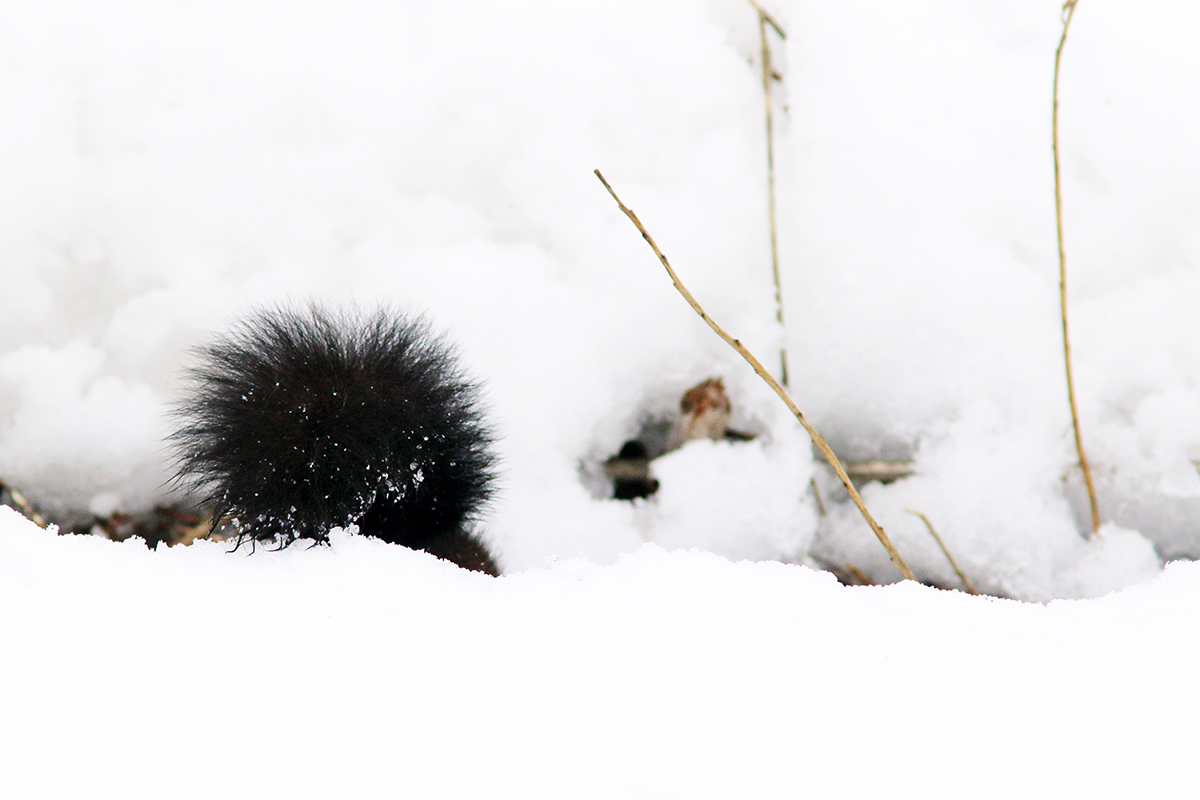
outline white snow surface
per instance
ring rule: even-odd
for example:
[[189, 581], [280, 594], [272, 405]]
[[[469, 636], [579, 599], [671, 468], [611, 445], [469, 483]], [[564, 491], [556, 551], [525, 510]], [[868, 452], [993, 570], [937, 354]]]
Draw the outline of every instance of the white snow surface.
[[335, 535], [333, 547], [231, 555], [217, 542], [150, 551], [138, 542], [50, 536], [8, 509], [0, 509], [0, 678], [4, 683], [0, 785], [6, 797], [413, 797], [628, 798], [957, 797], [1074, 797], [1185, 796], [1194, 776], [1195, 642], [1189, 631], [1200, 613], [1200, 565], [1174, 563], [1155, 582], [1098, 600], [1030, 604], [943, 591], [909, 582], [885, 587], [843, 587], [830, 574], [775, 562], [734, 562], [696, 551], [669, 553], [650, 543], [605, 567], [577, 558], [493, 579], [420, 553], [351, 535]]
[[[329, 548], [231, 555], [214, 542], [170, 550], [44, 533], [0, 509], [1, 671], [6, 687], [2, 783], [76, 797], [101, 784], [164, 794], [654, 797], [789, 796], [816, 787], [862, 796], [914, 787], [936, 795], [966, 784], [986, 797], [1168, 788], [1188, 761], [1173, 728], [1195, 716], [1188, 682], [1200, 572], [1168, 560], [1200, 557], [1200, 51], [1200, 6], [1180, 0], [1082, 0], [1065, 49], [1061, 85], [1063, 191], [1076, 393], [1105, 528], [1092, 539], [1063, 381], [1049, 113], [1061, 4], [1052, 0], [770, 1], [788, 36], [774, 46], [779, 239], [786, 328], [776, 322], [767, 233], [766, 162], [757, 16], [745, 0], [514, 0], [507, 2], [12, 0], [0, 19], [0, 477], [58, 520], [173, 503], [170, 409], [193, 348], [255, 306], [283, 302], [384, 304], [425, 314], [456, 342], [468, 371], [482, 381], [499, 440], [502, 485], [479, 530], [507, 574], [492, 580], [402, 549], [343, 535]], [[1039, 605], [984, 599], [912, 585], [849, 589], [809, 566], [854, 567], [881, 584], [900, 576], [780, 401], [677, 295], [650, 250], [591, 173], [597, 167], [637, 212], [708, 312], [773, 370], [785, 341], [794, 399], [846, 459], [912, 459], [913, 477], [864, 487], [864, 498], [921, 581], [954, 588], [959, 581], [912, 508], [925, 514], [981, 590], [1022, 601], [1110, 597]], [[654, 462], [660, 494], [635, 504], [606, 498], [601, 465], [649, 421], [670, 417], [688, 386], [722, 376], [748, 443], [693, 443]]]

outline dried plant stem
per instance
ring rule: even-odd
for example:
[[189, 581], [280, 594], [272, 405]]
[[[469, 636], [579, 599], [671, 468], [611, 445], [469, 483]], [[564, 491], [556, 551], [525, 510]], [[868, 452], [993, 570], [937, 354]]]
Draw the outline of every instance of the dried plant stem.
[[786, 39], [786, 35], [781, 26], [765, 9], [757, 0], [747, 0], [752, 5], [762, 21], [771, 26], [781, 38]]
[[637, 228], [667, 271], [675, 287], [693, 309], [717, 334], [740, 354], [775, 392], [799, 421], [840, 479], [860, 512], [887, 552], [892, 562], [907, 580], [916, 580], [914, 576], [882, 529], [870, 514], [857, 491], [834, 453], [822, 436], [814, 429], [787, 393], [745, 346], [725, 332], [702, 308], [679, 278], [649, 233], [632, 210], [623, 203], [598, 169], [593, 171], [623, 212]]
[[914, 475], [914, 469], [911, 462], [873, 460], [847, 462], [846, 466], [847, 472], [853, 479], [865, 482], [874, 480], [887, 483]]
[[815, 476], [810, 478], [810, 489], [813, 495], [817, 507], [818, 515], [823, 517], [827, 514], [816, 480]]
[[845, 566], [847, 573], [860, 585], [865, 586], [869, 586], [873, 585], [871, 580], [852, 563], [847, 562]]
[[1068, 330], [1067, 279], [1063, 229], [1062, 199], [1059, 151], [1058, 120], [1059, 112], [1058, 90], [1061, 59], [1069, 28], [1078, 0], [1068, 0], [1063, 5], [1062, 16], [1063, 26], [1061, 38], [1056, 51], [1053, 84], [1052, 141], [1055, 187], [1055, 202], [1060, 278], [1060, 300], [1065, 368], [1067, 387], [1075, 444], [1089, 499], [1093, 535], [1098, 533], [1101, 524], [1095, 489], [1088, 461], [1084, 450], [1074, 387]]
[[[776, 201], [774, 155], [772, 80], [778, 77], [774, 70], [767, 35], [768, 24], [784, 40], [787, 36], [780, 26], [756, 0], [748, 0], [758, 14], [761, 52], [760, 56], [763, 88], [765, 103], [768, 203], [769, 231], [773, 279], [775, 287], [777, 318], [782, 336], [785, 331], [783, 306], [777, 242]], [[786, 340], [780, 346], [780, 383], [786, 388], [789, 382]]]
[[12, 501], [17, 510], [27, 518], [43, 529], [47, 527], [47, 522], [44, 517], [37, 512], [19, 490], [0, 479], [0, 492], [7, 490]]
[[971, 595], [978, 595], [979, 593], [974, 585], [960, 568], [929, 520], [923, 513], [915, 510], [906, 508], [905, 511], [918, 517], [922, 520], [930, 533], [959, 578]]

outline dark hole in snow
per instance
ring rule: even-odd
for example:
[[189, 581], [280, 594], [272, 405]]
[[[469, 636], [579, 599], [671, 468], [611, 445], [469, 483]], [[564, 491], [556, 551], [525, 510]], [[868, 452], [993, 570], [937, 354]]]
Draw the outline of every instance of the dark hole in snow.
[[671, 418], [652, 418], [644, 422], [637, 438], [625, 441], [618, 453], [604, 461], [604, 471], [613, 499], [634, 500], [651, 496], [659, 489], [660, 483], [652, 474], [651, 466], [654, 459], [679, 448], [691, 440], [705, 438], [717, 440], [746, 442], [754, 439], [756, 435], [729, 428], [732, 406], [721, 378], [709, 378], [684, 392], [679, 405], [679, 413]]

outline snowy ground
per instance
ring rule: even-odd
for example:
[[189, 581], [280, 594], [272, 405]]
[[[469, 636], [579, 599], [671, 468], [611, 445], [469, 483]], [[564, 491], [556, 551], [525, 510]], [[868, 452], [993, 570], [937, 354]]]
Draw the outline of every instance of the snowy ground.
[[[255, 304], [316, 297], [421, 310], [456, 340], [471, 371], [484, 380], [503, 455], [503, 487], [481, 530], [508, 574], [494, 581], [375, 543], [341, 539], [331, 549], [229, 556], [215, 543], [168, 551], [44, 533], [0, 514], [4, 685], [25, 688], [4, 702], [12, 785], [58, 795], [118, 782], [144, 794], [280, 793], [462, 795], [501, 786], [536, 797], [794, 796], [801, 788], [1062, 795], [1169, 787], [1186, 763], [1191, 628], [1200, 573], [1163, 562], [1200, 555], [1200, 158], [1200, 54], [1193, 45], [1200, 9], [1179, 0], [1081, 0], [1067, 45], [1061, 89], [1065, 216], [1077, 389], [1106, 530], [1090, 542], [1062, 379], [1049, 127], [1051, 66], [1062, 24], [1055, 0], [771, 3], [789, 38], [775, 40], [781, 259], [794, 397], [845, 458], [912, 459], [916, 475], [863, 493], [920, 580], [951, 587], [957, 580], [910, 507], [926, 514], [982, 590], [1030, 602], [1120, 594], [1097, 601], [1023, 605], [908, 585], [850, 590], [800, 564], [852, 564], [880, 583], [899, 577], [774, 395], [688, 309], [591, 172], [598, 166], [648, 226], [707, 311], [771, 365], [779, 347], [767, 246], [764, 140], [756, 16], [745, 0], [642, 0], [425, 3], [17, 1], [5, 7], [0, 46], [0, 476], [61, 521], [169, 503], [168, 410], [190, 348]], [[693, 444], [655, 464], [661, 495], [637, 505], [607, 499], [596, 479], [603, 461], [649, 419], [669, 416], [689, 385], [722, 375], [751, 444]]]
[[133, 541], [117, 544], [91, 537], [55, 538], [0, 510], [0, 638], [5, 646], [1, 784], [7, 796], [252, 797], [790, 798], [799, 796], [1066, 797], [1190, 796], [1185, 781], [1194, 781], [1195, 642], [1188, 633], [1200, 612], [1200, 567], [1173, 564], [1157, 582], [1099, 600], [1030, 605], [917, 586], [848, 587], [803, 566], [729, 561], [699, 552], [670, 554], [650, 544], [605, 568], [577, 559], [493, 580], [424, 555], [356, 537], [338, 539], [332, 547], [231, 557], [215, 542], [154, 552]]

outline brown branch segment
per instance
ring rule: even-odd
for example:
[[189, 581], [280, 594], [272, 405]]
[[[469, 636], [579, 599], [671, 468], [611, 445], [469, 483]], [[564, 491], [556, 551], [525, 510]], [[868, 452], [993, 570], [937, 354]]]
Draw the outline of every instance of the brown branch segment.
[[1084, 450], [1074, 387], [1068, 328], [1067, 277], [1063, 230], [1062, 200], [1059, 149], [1058, 122], [1059, 111], [1058, 90], [1061, 59], [1069, 28], [1078, 0], [1067, 0], [1063, 7], [1063, 25], [1062, 34], [1056, 51], [1053, 82], [1052, 139], [1054, 174], [1056, 225], [1060, 273], [1060, 302], [1066, 382], [1075, 444], [1089, 499], [1093, 535], [1097, 534], [1101, 524], [1096, 494], [1089, 463]]
[[960, 568], [929, 520], [923, 513], [910, 509], [906, 508], [905, 511], [918, 517], [922, 520], [949, 563], [970, 594], [975, 595], [979, 594], [974, 585]]
[[785, 324], [780, 273], [779, 269], [774, 156], [774, 130], [772, 80], [779, 77], [774, 68], [767, 35], [768, 24], [781, 38], [786, 39], [786, 34], [776, 21], [754, 0], [748, 0], [757, 12], [759, 22], [761, 75], [765, 104], [766, 149], [767, 159], [767, 193], [771, 260], [775, 294], [777, 318], [783, 340], [780, 349], [780, 383], [786, 388], [789, 382]]
[[622, 211], [633, 223], [650, 246], [665, 268], [675, 287], [693, 309], [717, 334], [740, 354], [775, 392], [799, 421], [840, 479], [860, 512], [887, 552], [892, 562], [906, 579], [915, 581], [915, 577], [878, 523], [873, 519], [838, 459], [822, 436], [811, 425], [787, 393], [745, 346], [725, 332], [702, 308], [679, 278], [649, 233], [632, 210], [624, 205], [598, 169], [595, 173]]
[[41, 528], [47, 528], [48, 523], [44, 517], [38, 513], [31, 503], [25, 498], [21, 492], [0, 478], [0, 494], [7, 492], [15, 509], [28, 519]]

